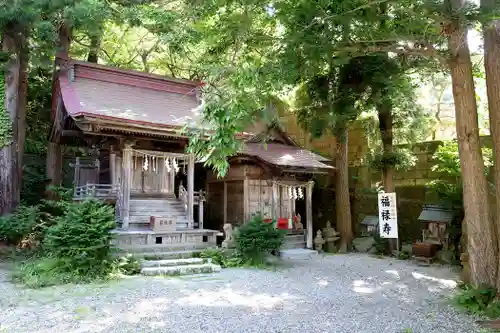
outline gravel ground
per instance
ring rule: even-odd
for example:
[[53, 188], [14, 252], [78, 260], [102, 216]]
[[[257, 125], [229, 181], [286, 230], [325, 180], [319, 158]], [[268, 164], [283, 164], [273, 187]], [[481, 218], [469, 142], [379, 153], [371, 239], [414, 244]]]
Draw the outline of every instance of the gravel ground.
[[294, 333], [333, 332], [346, 333], [383, 332], [468, 333], [481, 331], [473, 324], [473, 318], [456, 312], [446, 298], [454, 289], [456, 275], [449, 268], [435, 267], [419, 267], [408, 262], [370, 257], [365, 255], [351, 254], [320, 257], [314, 260], [289, 262], [285, 268], [274, 271], [242, 269], [226, 269], [217, 274], [183, 278], [134, 277], [103, 284], [62, 286], [37, 290], [28, 290], [8, 283], [8, 271], [0, 271], [0, 333], [37, 332], [41, 333], [126, 332], [142, 333], [159, 332], [191, 333], [251, 332], [268, 333], [273, 332]]

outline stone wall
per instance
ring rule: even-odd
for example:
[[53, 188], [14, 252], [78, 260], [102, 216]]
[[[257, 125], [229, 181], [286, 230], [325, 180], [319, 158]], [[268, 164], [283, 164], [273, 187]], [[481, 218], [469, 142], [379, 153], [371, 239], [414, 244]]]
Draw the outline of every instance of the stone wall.
[[[398, 217], [400, 228], [400, 238], [404, 243], [421, 239], [421, 224], [418, 220], [423, 205], [427, 203], [426, 194], [426, 184], [440, 178], [440, 174], [431, 170], [434, 164], [432, 157], [441, 141], [421, 142], [413, 147], [413, 151], [417, 159], [415, 166], [409, 170], [395, 172], [395, 182], [398, 201]], [[354, 233], [358, 233], [361, 222], [366, 215], [378, 215], [377, 196], [373, 190], [382, 178], [380, 172], [367, 168], [362, 162], [368, 151], [367, 139], [361, 123], [355, 122], [349, 130], [348, 144], [349, 154], [349, 168], [351, 195], [351, 207]], [[316, 184], [313, 199], [314, 229], [324, 228], [327, 221], [331, 221], [334, 226], [336, 222], [333, 178], [326, 176], [316, 177]], [[335, 152], [336, 139], [329, 134], [319, 139], [310, 140], [309, 136], [297, 123], [292, 113], [281, 117], [282, 124], [287, 132], [299, 145], [325, 156], [332, 156]], [[481, 138], [484, 147], [491, 147], [491, 139], [488, 135]]]

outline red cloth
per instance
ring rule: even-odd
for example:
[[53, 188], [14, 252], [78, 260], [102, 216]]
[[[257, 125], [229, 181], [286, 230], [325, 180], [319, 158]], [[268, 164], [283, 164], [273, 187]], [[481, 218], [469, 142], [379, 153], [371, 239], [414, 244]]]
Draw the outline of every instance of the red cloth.
[[277, 228], [280, 229], [288, 229], [288, 219], [286, 218], [279, 218], [277, 224]]
[[263, 221], [266, 223], [271, 223], [274, 221], [271, 219], [264, 219]]

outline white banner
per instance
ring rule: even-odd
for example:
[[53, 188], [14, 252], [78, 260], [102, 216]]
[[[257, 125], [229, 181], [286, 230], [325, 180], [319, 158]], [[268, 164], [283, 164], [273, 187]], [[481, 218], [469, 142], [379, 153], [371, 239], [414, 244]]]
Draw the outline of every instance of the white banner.
[[398, 238], [397, 206], [396, 201], [396, 193], [386, 193], [382, 192], [378, 194], [379, 221], [379, 233], [381, 238]]

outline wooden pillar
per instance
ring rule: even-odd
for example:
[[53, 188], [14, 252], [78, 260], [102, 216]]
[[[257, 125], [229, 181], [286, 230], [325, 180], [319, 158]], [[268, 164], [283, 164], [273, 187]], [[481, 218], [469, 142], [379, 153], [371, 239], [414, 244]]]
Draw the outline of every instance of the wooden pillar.
[[243, 203], [244, 207], [243, 208], [244, 212], [243, 217], [244, 215], [244, 223], [248, 221], [250, 221], [249, 202], [249, 181], [247, 177], [245, 176], [244, 180], [243, 193]]
[[49, 142], [48, 146], [46, 164], [46, 174], [48, 179], [50, 179], [50, 185], [55, 186], [60, 186], [62, 182], [62, 173], [63, 161], [61, 147], [60, 143], [53, 142]]
[[116, 162], [116, 154], [114, 151], [113, 146], [110, 146], [109, 164], [110, 180], [111, 185], [117, 185], [118, 183], [117, 177]]
[[307, 243], [307, 248], [312, 249], [313, 247], [313, 241], [314, 235], [313, 236], [314, 229], [313, 231], [312, 210], [312, 196], [314, 183], [313, 181], [309, 181], [306, 188], [306, 221]]
[[78, 157], [77, 156], [75, 160], [74, 171], [74, 186], [75, 188], [79, 186], [80, 180], [80, 158]]
[[[171, 165], [171, 169], [168, 176], [169, 178], [168, 183], [169, 181], [169, 193], [174, 194], [175, 192], [175, 176], [176, 174], [174, 169], [172, 165], [172, 163]], [[170, 164], [171, 162], [170, 160]]]
[[227, 183], [228, 182], [224, 181], [223, 199], [223, 210], [224, 208], [223, 219], [225, 225], [227, 222], [227, 210], [228, 206], [227, 195]]
[[[191, 224], [194, 217], [194, 155], [190, 154], [188, 158], [187, 186], [188, 196], [188, 218], [191, 222]], [[192, 225], [188, 226], [192, 228]]]
[[279, 210], [278, 195], [278, 191], [279, 189], [278, 184], [277, 184], [273, 182], [272, 187], [272, 218], [277, 220], [279, 217]]
[[123, 179], [122, 184], [123, 185], [122, 190], [122, 229], [128, 229], [129, 225], [129, 218], [130, 198], [130, 194], [132, 182], [132, 167], [133, 157], [132, 144], [126, 143], [123, 152], [123, 168], [122, 175]]
[[203, 220], [204, 206], [205, 196], [203, 190], [200, 190], [199, 193], [199, 199], [198, 210], [199, 208], [198, 215], [198, 227], [199, 229], [203, 229]]

